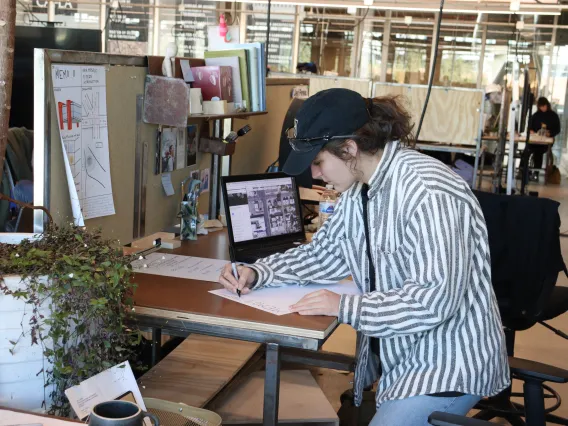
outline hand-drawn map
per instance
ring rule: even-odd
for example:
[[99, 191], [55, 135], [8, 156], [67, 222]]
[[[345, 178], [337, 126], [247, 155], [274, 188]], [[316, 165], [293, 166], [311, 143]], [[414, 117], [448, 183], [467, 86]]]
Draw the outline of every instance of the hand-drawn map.
[[83, 218], [88, 219], [115, 214], [111, 182], [109, 152], [106, 97], [106, 71], [104, 66], [52, 65], [52, 75], [59, 130], [64, 151], [64, 160], [69, 187], [75, 225], [84, 226]]

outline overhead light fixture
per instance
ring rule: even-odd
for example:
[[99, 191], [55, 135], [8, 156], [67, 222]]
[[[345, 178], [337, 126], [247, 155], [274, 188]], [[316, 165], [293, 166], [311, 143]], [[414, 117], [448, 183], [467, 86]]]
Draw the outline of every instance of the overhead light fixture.
[[404, 21], [407, 26], [411, 25], [413, 17], [408, 15], [404, 17]]
[[524, 29], [524, 21], [520, 20], [516, 22], [516, 28], [519, 32], [520, 31]]
[[181, 12], [183, 12], [185, 9], [185, 4], [184, 6], [183, 1], [178, 7], [178, 11]]
[[111, 4], [111, 8], [114, 10], [118, 9], [119, 7], [119, 1], [117, 0], [113, 0]]
[[354, 6], [351, 6], [347, 7], [347, 13], [351, 15], [355, 15], [357, 12], [357, 8]]
[[520, 0], [511, 0], [510, 5], [510, 10], [514, 12], [521, 10], [520, 9]]
[[373, 5], [373, 0], [364, 0], [364, 5], [368, 7]]

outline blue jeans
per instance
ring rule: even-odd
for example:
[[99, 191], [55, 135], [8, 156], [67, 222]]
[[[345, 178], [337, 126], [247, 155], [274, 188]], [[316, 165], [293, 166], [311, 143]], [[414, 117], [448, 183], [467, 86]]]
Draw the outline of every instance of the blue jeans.
[[461, 415], [466, 415], [475, 405], [480, 400], [480, 396], [466, 395], [458, 397], [437, 397], [424, 395], [420, 396], [410, 397], [405, 399], [388, 401], [384, 402], [378, 409], [369, 426], [429, 426], [428, 418], [431, 413], [437, 411]]

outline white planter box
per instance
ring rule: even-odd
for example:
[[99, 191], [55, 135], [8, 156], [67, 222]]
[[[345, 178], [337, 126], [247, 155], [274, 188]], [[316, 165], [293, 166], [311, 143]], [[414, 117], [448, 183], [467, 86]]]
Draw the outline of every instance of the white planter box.
[[[49, 395], [52, 389], [44, 388], [44, 374], [39, 372], [48, 370], [52, 367], [43, 356], [43, 348], [41, 344], [31, 346], [30, 328], [29, 321], [32, 314], [32, 306], [25, 303], [23, 299], [17, 299], [0, 293], [0, 406], [26, 410], [41, 411], [43, 400], [50, 406]], [[4, 283], [12, 290], [23, 287], [20, 276], [8, 276], [4, 278]], [[50, 314], [48, 310], [49, 301], [45, 301], [40, 313], [47, 318]], [[17, 346], [13, 346], [9, 341], [18, 341]], [[11, 354], [10, 349], [15, 352]]]

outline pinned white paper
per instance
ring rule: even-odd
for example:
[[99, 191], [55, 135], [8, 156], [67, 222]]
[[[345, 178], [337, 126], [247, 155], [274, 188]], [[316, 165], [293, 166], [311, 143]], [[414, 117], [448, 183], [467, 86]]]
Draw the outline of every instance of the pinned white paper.
[[161, 176], [161, 180], [163, 188], [167, 196], [175, 195], [174, 194], [175, 192], [172, 184], [171, 177], [171, 173], [163, 173]]
[[84, 227], [84, 219], [88, 219], [115, 214], [111, 181], [106, 98], [106, 70], [104, 66], [52, 64], [52, 81], [59, 129], [64, 157], [64, 162], [75, 225]]

